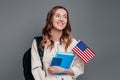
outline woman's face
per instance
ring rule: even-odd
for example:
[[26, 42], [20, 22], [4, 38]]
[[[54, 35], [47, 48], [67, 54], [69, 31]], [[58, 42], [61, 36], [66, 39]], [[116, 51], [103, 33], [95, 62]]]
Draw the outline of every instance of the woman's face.
[[67, 23], [67, 12], [63, 9], [57, 9], [53, 16], [53, 22], [52, 23], [54, 28], [58, 30], [63, 30], [65, 27]]

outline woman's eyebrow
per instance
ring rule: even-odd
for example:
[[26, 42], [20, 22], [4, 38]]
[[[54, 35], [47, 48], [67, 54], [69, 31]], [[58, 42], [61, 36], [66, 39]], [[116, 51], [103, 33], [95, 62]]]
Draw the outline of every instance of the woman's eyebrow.
[[[55, 15], [60, 15], [60, 13], [55, 13]], [[67, 14], [63, 14], [63, 16], [67, 16]]]
[[58, 14], [60, 13], [56, 13], [54, 14]]

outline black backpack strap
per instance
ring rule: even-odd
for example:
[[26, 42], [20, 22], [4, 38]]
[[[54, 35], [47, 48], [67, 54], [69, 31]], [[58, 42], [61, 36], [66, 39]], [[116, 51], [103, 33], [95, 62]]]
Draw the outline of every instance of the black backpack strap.
[[40, 37], [35, 37], [37, 45], [38, 52], [39, 54], [42, 66], [42, 70], [43, 68], [43, 61], [42, 61], [44, 53], [43, 50], [42, 51], [39, 47], [40, 43], [42, 40], [43, 39], [42, 36], [38, 36]]

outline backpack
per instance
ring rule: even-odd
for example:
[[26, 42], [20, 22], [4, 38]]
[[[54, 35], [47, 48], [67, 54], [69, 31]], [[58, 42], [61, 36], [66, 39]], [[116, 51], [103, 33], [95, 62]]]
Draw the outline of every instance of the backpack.
[[[26, 80], [35, 80], [31, 72], [31, 48], [30, 48], [24, 53], [23, 58], [23, 71], [25, 79]], [[42, 70], [43, 68], [43, 64], [42, 60], [44, 53], [43, 55], [43, 51], [39, 48], [39, 45], [42, 39], [41, 35], [40, 37], [36, 37], [33, 39], [36, 39], [38, 52], [39, 54], [42, 65]]]

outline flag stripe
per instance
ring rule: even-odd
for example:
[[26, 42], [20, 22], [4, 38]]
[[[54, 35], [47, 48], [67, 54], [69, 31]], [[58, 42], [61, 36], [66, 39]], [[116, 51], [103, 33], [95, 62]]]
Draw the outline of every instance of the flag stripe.
[[80, 50], [76, 47], [77, 50], [82, 57], [84, 57], [84, 58], [88, 63], [88, 61], [87, 57], [83, 54], [81, 50]]
[[89, 48], [88, 47], [87, 52], [88, 54], [91, 55], [92, 58], [94, 55], [94, 54], [90, 52]]
[[85, 49], [84, 53], [89, 57], [89, 61], [91, 58], [91, 57], [87, 52]]
[[85, 60], [89, 61], [89, 57], [83, 52], [81, 51], [83, 50], [80, 50], [77, 46], [78, 51], [80, 51], [81, 52], [81, 56], [82, 55], [87, 59]]
[[87, 48], [84, 52], [86, 52], [86, 55], [87, 53], [90, 57], [90, 58], [94, 56], [91, 54], [90, 53]]
[[86, 62], [83, 57], [79, 54], [78, 53], [75, 49], [74, 47], [72, 50], [84, 61], [86, 64]]
[[72, 50], [74, 52], [86, 63], [88, 63], [95, 55], [95, 53], [88, 47], [86, 45], [83, 41], [79, 41], [76, 45], [76, 46], [73, 47]]
[[85, 58], [83, 57], [82, 56], [77, 50], [75, 47], [74, 50], [79, 57], [85, 62], [87, 62]]
[[75, 46], [73, 49], [78, 56], [86, 63], [87, 63], [87, 61], [83, 55], [81, 55], [81, 54], [77, 49]]
[[78, 46], [75, 46], [75, 50], [77, 50], [78, 54], [79, 54], [84, 58], [85, 62], [88, 62], [88, 60], [83, 54], [77, 47]]
[[95, 54], [89, 47], [88, 50], [94, 57], [95, 55]]
[[[79, 54], [77, 54], [82, 60], [83, 61], [86, 63], [88, 62]], [[76, 49], [75, 52], [77, 53], [79, 52], [76, 52]]]

